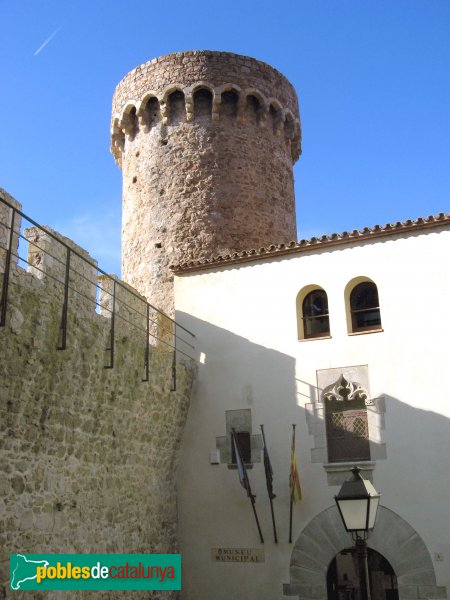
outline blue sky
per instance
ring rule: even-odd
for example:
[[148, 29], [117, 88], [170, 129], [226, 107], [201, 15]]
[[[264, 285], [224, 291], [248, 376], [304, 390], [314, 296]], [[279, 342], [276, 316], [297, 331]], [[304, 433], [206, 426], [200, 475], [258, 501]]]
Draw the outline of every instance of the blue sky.
[[295, 168], [297, 212], [299, 238], [450, 211], [450, 2], [446, 0], [300, 0], [288, 2], [205, 1], [137, 2], [133, 0], [0, 0], [1, 47], [0, 64], [2, 131], [0, 142], [0, 185], [21, 202], [25, 213], [69, 236], [88, 249], [106, 271], [120, 272], [121, 174], [109, 152], [109, 126], [112, 94], [117, 83], [132, 68], [157, 56], [178, 50], [201, 49], [224, 50], [249, 55], [273, 65], [286, 75], [294, 85], [299, 96], [303, 135], [303, 153]]

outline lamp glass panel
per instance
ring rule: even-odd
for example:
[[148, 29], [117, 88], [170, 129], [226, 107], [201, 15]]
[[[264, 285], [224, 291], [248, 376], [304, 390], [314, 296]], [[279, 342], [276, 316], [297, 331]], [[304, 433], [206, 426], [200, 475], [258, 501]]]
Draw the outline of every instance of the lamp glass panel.
[[366, 524], [368, 505], [368, 501], [367, 497], [362, 499], [338, 500], [342, 515], [345, 525], [348, 530], [366, 530]]
[[368, 529], [373, 529], [375, 522], [378, 507], [380, 498], [379, 496], [371, 496], [370, 500], [369, 513]]

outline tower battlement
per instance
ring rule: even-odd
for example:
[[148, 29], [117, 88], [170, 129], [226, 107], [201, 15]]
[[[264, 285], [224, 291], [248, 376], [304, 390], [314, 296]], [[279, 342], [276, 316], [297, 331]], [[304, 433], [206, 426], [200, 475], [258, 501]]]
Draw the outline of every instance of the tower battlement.
[[292, 166], [301, 153], [301, 127], [295, 90], [285, 77], [269, 65], [248, 57], [224, 52], [192, 51], [166, 55], [141, 65], [128, 74], [117, 87], [114, 94], [111, 126], [112, 152], [123, 173], [122, 276], [151, 302], [171, 313], [173, 309], [173, 276], [169, 268], [170, 264], [209, 257], [296, 239], [296, 225]]
[[234, 83], [227, 83], [217, 87], [206, 81], [200, 81], [184, 88], [180, 83], [168, 85], [161, 95], [152, 90], [145, 93], [141, 100], [131, 100], [126, 103], [121, 114], [114, 115], [111, 126], [111, 150], [118, 165], [122, 167], [122, 154], [125, 149], [126, 141], [133, 141], [139, 132], [148, 133], [160, 123], [164, 125], [174, 125], [182, 121], [191, 122], [198, 118], [209, 118], [212, 122], [225, 118], [234, 117], [238, 124], [246, 120], [252, 121], [276, 135], [283, 136], [286, 144], [290, 147], [293, 164], [297, 161], [301, 153], [301, 133], [300, 120], [294, 116], [291, 110], [283, 107], [278, 99], [273, 97], [266, 98], [259, 89], [252, 88], [242, 89]]
[[298, 102], [296, 93], [292, 85], [284, 75], [268, 64], [250, 57], [227, 52], [211, 51], [207, 50], [178, 52], [158, 57], [138, 66], [127, 74], [117, 86], [113, 98], [113, 114], [121, 113], [126, 103], [133, 98], [141, 98], [148, 89], [148, 83], [152, 81], [152, 88], [156, 94], [162, 94], [168, 85], [180, 84], [183, 88], [190, 86], [193, 81], [209, 81], [215, 86], [219, 86], [231, 81], [240, 88], [251, 87], [260, 89], [261, 93], [267, 97], [276, 96], [283, 105], [291, 110], [294, 114], [298, 114]]

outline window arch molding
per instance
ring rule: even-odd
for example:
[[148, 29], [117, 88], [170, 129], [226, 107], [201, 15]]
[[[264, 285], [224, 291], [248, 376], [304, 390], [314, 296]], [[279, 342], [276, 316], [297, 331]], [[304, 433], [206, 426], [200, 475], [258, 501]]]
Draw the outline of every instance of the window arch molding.
[[[297, 295], [296, 300], [297, 330], [297, 336], [298, 340], [310, 340], [328, 338], [330, 337], [330, 332], [328, 298], [326, 291], [322, 287], [317, 284], [311, 284], [302, 288]], [[316, 315], [311, 314], [311, 310], [307, 315], [308, 306], [307, 308], [308, 298], [311, 300], [314, 292], [318, 292], [318, 299], [326, 304], [323, 308], [323, 313], [318, 312]], [[320, 322], [322, 331], [320, 331], [316, 334], [312, 333], [310, 325], [319, 318], [322, 320]]]
[[[379, 331], [383, 331], [381, 323], [381, 313], [378, 290], [376, 283], [370, 278], [366, 276], [358, 276], [349, 281], [346, 286], [344, 292], [345, 306], [346, 310], [347, 330], [349, 335], [356, 334], [361, 334]], [[378, 303], [373, 302], [373, 306], [367, 307], [358, 311], [362, 314], [367, 313], [371, 310], [372, 316], [378, 311], [378, 323], [365, 326], [360, 323], [358, 324], [356, 316], [358, 312], [355, 305], [355, 295], [358, 287], [362, 292], [366, 286], [361, 284], [370, 284], [367, 291], [372, 291], [372, 296], [378, 299]]]

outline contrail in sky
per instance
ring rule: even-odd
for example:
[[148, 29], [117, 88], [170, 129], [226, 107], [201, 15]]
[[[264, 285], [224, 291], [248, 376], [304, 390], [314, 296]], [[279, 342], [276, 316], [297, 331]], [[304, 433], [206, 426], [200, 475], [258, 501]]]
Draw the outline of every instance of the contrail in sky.
[[50, 42], [56, 35], [60, 30], [62, 27], [62, 23], [44, 42], [38, 49], [34, 54], [34, 56], [38, 55]]

